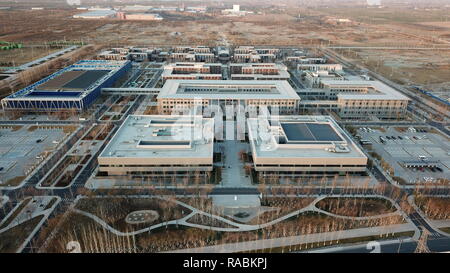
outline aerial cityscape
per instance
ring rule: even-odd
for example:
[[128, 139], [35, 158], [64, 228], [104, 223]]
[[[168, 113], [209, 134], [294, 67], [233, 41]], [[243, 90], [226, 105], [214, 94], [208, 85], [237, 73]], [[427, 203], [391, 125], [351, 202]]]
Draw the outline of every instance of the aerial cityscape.
[[[287, 0], [164, 0], [0, 0], [0, 253], [229, 253], [252, 254], [293, 253], [300, 255], [310, 253], [450, 253], [450, 2], [446, 0], [325, 0], [321, 1]], [[185, 260], [184, 268], [205, 268], [270, 267], [270, 259], [253, 256], [255, 260]]]

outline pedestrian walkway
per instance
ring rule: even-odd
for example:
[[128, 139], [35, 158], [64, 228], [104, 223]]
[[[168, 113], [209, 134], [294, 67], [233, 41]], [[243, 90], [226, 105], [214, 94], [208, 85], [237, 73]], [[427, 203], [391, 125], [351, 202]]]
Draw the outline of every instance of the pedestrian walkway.
[[410, 224], [398, 224], [400, 225], [395, 225], [379, 227], [373, 227], [339, 231], [335, 232], [329, 232], [296, 236], [250, 241], [218, 245], [196, 248], [184, 249], [172, 251], [168, 251], [171, 253], [228, 253], [260, 250], [295, 245], [310, 243], [331, 241], [335, 241], [349, 238], [353, 238], [371, 236], [376, 236], [382, 234], [387, 234], [411, 231], [411, 227]]
[[224, 155], [224, 167], [222, 173], [222, 182], [220, 186], [224, 187], [243, 188], [248, 187], [252, 187], [251, 177], [245, 173], [244, 164], [239, 158], [239, 154], [242, 150], [246, 151], [247, 147], [246, 143], [242, 143], [239, 141], [227, 140], [222, 143], [223, 147]]

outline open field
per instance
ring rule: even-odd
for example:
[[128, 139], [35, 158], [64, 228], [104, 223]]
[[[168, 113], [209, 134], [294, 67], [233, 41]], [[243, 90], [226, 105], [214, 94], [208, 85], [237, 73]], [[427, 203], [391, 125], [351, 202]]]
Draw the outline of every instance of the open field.
[[450, 15], [446, 9], [431, 9], [427, 10], [421, 9], [416, 10], [412, 8], [398, 6], [396, 7], [391, 5], [387, 8], [378, 8], [356, 7], [349, 8], [348, 6], [340, 7], [335, 7], [327, 9], [319, 8], [314, 10], [326, 13], [332, 13], [338, 17], [347, 17], [360, 22], [375, 24], [400, 23], [413, 23], [433, 21], [445, 21], [450, 19]]
[[398, 83], [410, 85], [422, 85], [424, 89], [428, 90], [444, 99], [450, 98], [450, 91], [449, 87], [450, 83], [450, 50], [395, 50], [355, 49], [341, 49], [336, 51], [348, 59], [361, 65]]
[[47, 46], [33, 46], [31, 47], [24, 47], [19, 49], [5, 50], [0, 50], [0, 66], [8, 67], [12, 67], [21, 65], [46, 56], [58, 51], [62, 48], [51, 48]]
[[[10, 41], [27, 41], [27, 43], [41, 43], [45, 41], [52, 41], [63, 40], [68, 36], [72, 40], [83, 41], [87, 43], [104, 44], [112, 46], [121, 44], [136, 45], [144, 45], [195, 44], [214, 45], [217, 40], [225, 38], [229, 42], [235, 44], [278, 45], [290, 45], [294, 46], [319, 44], [352, 45], [358, 45], [362, 46], [396, 44], [400, 45], [411, 44], [442, 43], [443, 41], [431, 41], [429, 31], [430, 26], [415, 24], [416, 31], [412, 34], [406, 23], [410, 24], [411, 20], [418, 23], [423, 22], [440, 22], [449, 19], [444, 11], [427, 12], [428, 16], [411, 16], [402, 19], [398, 12], [386, 14], [381, 11], [365, 9], [360, 11], [351, 9], [352, 14], [345, 14], [346, 9], [335, 9], [319, 10], [300, 8], [296, 6], [287, 8], [282, 11], [266, 11], [262, 14], [256, 14], [239, 17], [228, 17], [218, 16], [195, 18], [197, 17], [171, 16], [162, 21], [123, 21], [112, 19], [92, 20], [75, 19], [71, 17], [78, 11], [70, 10], [45, 10], [41, 11], [21, 10], [0, 11], [0, 39]], [[327, 23], [327, 17], [340, 14], [357, 21], [349, 25], [336, 25]], [[433, 27], [433, 36], [444, 39], [450, 35], [450, 29]], [[369, 16], [378, 16], [379, 21], [368, 20]], [[177, 31], [181, 35], [174, 35]]]

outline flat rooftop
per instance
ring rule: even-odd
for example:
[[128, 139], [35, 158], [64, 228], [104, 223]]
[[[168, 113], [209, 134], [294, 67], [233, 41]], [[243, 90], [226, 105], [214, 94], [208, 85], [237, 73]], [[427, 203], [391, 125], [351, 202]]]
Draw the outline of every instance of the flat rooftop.
[[326, 87], [333, 88], [341, 88], [345, 89], [352, 88], [359, 88], [368, 90], [366, 93], [352, 92], [345, 92], [337, 94], [338, 98], [359, 100], [358, 99], [388, 100], [408, 100], [410, 99], [398, 91], [383, 83], [379, 81], [375, 80], [321, 80], [322, 84]]
[[87, 17], [85, 18], [92, 17], [104, 17], [111, 16], [116, 14], [116, 11], [112, 10], [89, 10], [89, 11], [74, 15], [73, 17], [76, 18], [80, 18]]
[[[285, 65], [277, 63], [232, 63], [229, 68], [236, 67], [242, 67], [243, 70], [247, 70], [249, 69], [253, 70], [253, 73], [231, 73], [231, 77], [257, 77], [262, 79], [267, 78], [290, 78], [290, 74], [287, 72], [287, 68]], [[276, 70], [276, 74], [271, 74], [260, 72], [265, 69], [270, 70]]]
[[126, 159], [133, 158], [172, 158], [176, 159], [185, 158], [199, 158], [212, 157], [213, 151], [213, 119], [205, 118], [201, 116], [155, 115], [129, 115], [100, 155], [100, 158], [122, 158]]
[[36, 90], [41, 91], [55, 91], [78, 90], [86, 90], [92, 85], [104, 76], [108, 74], [112, 70], [75, 70], [73, 71], [68, 71], [64, 72], [58, 76], [41, 85], [36, 88]]
[[286, 137], [288, 141], [303, 142], [309, 141], [314, 142], [320, 142], [324, 141], [328, 142], [335, 141], [344, 141], [335, 131], [330, 124], [326, 123], [299, 122], [282, 122], [280, 124]]
[[170, 98], [173, 99], [192, 99], [196, 98], [209, 99], [225, 99], [227, 98], [236, 99], [300, 99], [296, 92], [287, 81], [264, 81], [254, 80], [250, 81], [228, 80], [168, 80], [162, 88], [158, 96], [158, 99]]
[[47, 99], [56, 99], [60, 98], [69, 99], [76, 99], [88, 95], [90, 92], [103, 83], [126, 65], [129, 61], [90, 60], [82, 60], [55, 73], [19, 91], [7, 97], [7, 99]]
[[279, 158], [365, 158], [364, 154], [355, 144], [343, 129], [329, 116], [297, 116], [272, 116], [268, 119], [265, 117], [251, 118], [247, 119], [249, 135], [249, 139], [253, 150], [259, 158], [265, 157], [274, 159]]

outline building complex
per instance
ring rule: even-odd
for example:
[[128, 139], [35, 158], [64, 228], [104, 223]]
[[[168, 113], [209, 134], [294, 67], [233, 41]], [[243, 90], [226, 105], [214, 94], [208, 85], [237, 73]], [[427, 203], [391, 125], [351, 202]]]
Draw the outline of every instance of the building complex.
[[162, 113], [169, 114], [176, 110], [180, 110], [192, 108], [195, 104], [199, 103], [203, 106], [211, 106], [216, 105], [220, 106], [231, 105], [237, 106], [240, 105], [244, 107], [251, 106], [260, 107], [258, 106], [277, 107], [281, 113], [294, 113], [297, 109], [300, 98], [290, 84], [286, 81], [249, 81], [227, 80], [167, 80], [157, 97], [159, 110]]

